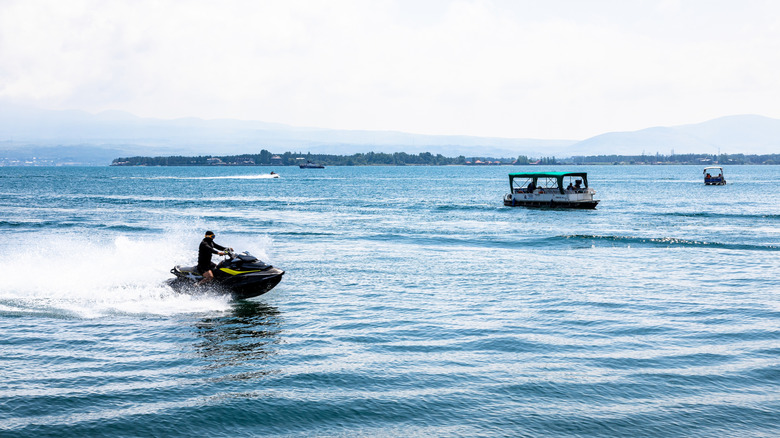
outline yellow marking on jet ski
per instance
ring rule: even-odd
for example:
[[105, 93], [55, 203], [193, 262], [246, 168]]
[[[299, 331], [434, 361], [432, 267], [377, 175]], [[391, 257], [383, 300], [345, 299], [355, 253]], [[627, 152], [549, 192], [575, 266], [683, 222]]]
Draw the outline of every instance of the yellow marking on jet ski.
[[261, 270], [239, 271], [237, 271], [225, 268], [220, 268], [220, 270], [231, 275], [234, 275], [247, 273], [258, 272], [263, 271]]

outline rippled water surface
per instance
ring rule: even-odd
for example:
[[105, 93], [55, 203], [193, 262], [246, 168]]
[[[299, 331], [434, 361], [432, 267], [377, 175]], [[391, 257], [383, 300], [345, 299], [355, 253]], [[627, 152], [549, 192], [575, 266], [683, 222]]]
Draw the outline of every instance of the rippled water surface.
[[[620, 436], [774, 437], [780, 435], [780, 166], [727, 166], [728, 186], [703, 186], [699, 166], [582, 166], [602, 203], [593, 211], [523, 209], [502, 206], [511, 167], [490, 167], [161, 168], [0, 168], [0, 229], [5, 239], [0, 297], [0, 436]], [[219, 294], [179, 295], [164, 285], [173, 264], [192, 264], [204, 230], [215, 230], [217, 243], [248, 251], [288, 273], [271, 293], [246, 301], [233, 301]], [[267, 178], [271, 169], [282, 178]]]

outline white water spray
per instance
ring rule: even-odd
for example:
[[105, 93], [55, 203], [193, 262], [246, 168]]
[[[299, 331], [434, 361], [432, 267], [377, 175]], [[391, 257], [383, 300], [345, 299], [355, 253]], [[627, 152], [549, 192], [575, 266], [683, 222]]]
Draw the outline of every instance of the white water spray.
[[[55, 234], [22, 237], [16, 251], [4, 259], [5, 268], [0, 288], [0, 311], [21, 314], [50, 314], [58, 316], [92, 318], [110, 315], [137, 314], [166, 315], [229, 310], [229, 297], [208, 294], [193, 296], [174, 292], [164, 282], [171, 277], [169, 270], [176, 264], [195, 264], [200, 233], [193, 230], [179, 230], [169, 232], [158, 238], [141, 238], [122, 235], [104, 240], [83, 238], [79, 236]], [[262, 258], [266, 256], [262, 248], [250, 248], [254, 254]], [[232, 239], [225, 244], [239, 248], [242, 239]]]

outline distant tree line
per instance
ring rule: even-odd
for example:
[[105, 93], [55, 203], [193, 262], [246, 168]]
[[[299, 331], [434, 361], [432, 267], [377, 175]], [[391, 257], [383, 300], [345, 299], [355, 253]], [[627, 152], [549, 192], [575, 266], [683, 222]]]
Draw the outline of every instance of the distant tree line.
[[758, 155], [732, 154], [700, 154], [644, 155], [610, 155], [578, 156], [562, 159], [554, 157], [531, 158], [521, 154], [517, 159], [484, 157], [468, 159], [463, 156], [451, 157], [425, 152], [417, 154], [410, 154], [402, 152], [390, 153], [372, 152], [347, 155], [338, 155], [286, 152], [282, 154], [274, 154], [264, 149], [259, 154], [251, 154], [216, 156], [212, 155], [198, 156], [165, 156], [151, 157], [139, 156], [113, 159], [112, 165], [119, 166], [262, 166], [270, 165], [289, 166], [309, 162], [330, 166], [402, 165], [457, 165], [474, 164], [477, 160], [494, 163], [524, 165], [616, 164], [780, 164], [780, 154]]
[[448, 158], [440, 154], [434, 155], [427, 152], [416, 154], [410, 154], [402, 152], [392, 153], [380, 153], [372, 152], [349, 155], [336, 155], [286, 152], [282, 154], [273, 154], [265, 149], [258, 154], [250, 154], [219, 156], [208, 155], [204, 156], [171, 156], [149, 157], [139, 156], [113, 159], [112, 165], [138, 166], [193, 166], [226, 165], [252, 166], [273, 165], [287, 166], [310, 162], [326, 165], [339, 166], [396, 165], [448, 165], [465, 164], [467, 159], [463, 156]]

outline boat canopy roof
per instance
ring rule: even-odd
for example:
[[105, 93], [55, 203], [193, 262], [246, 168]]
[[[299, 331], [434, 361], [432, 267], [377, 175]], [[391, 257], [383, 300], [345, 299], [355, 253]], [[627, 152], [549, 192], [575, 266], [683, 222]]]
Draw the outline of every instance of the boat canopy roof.
[[705, 171], [709, 169], [717, 169], [722, 171], [724, 169], [721, 167], [717, 167], [714, 166], [710, 167], [705, 167], [704, 170]]
[[526, 172], [524, 173], [510, 173], [509, 175], [510, 179], [519, 178], [538, 178], [542, 177], [557, 178], [562, 178], [568, 176], [587, 178], [587, 172]]

